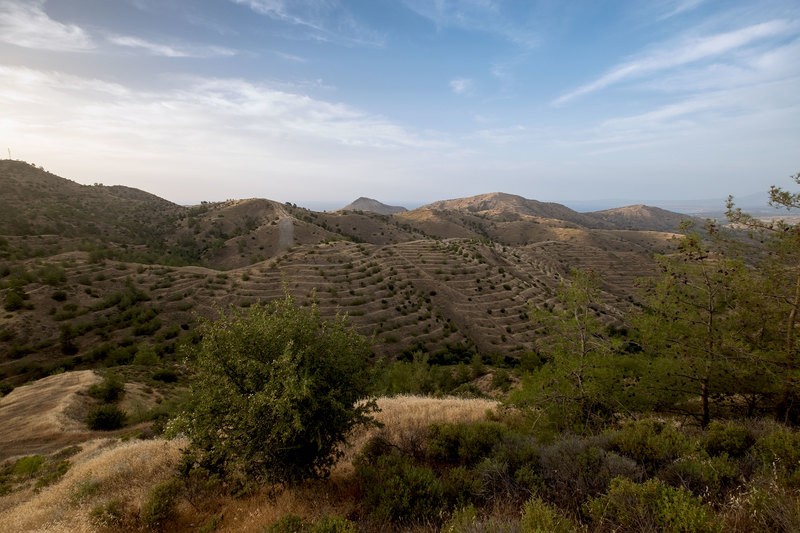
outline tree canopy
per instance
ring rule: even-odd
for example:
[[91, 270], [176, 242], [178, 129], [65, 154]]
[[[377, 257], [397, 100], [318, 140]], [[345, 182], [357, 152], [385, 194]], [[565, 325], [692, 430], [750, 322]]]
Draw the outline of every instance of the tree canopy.
[[196, 369], [193, 403], [187, 415], [188, 432], [192, 440], [190, 458], [197, 466], [241, 482], [289, 483], [309, 478], [326, 476], [340, 454], [339, 446], [354, 427], [370, 422], [375, 402], [361, 401], [367, 396], [369, 343], [351, 328], [345, 316], [323, 321], [316, 307], [300, 308], [288, 297], [265, 305], [255, 305], [246, 310], [232, 310], [216, 321], [203, 323], [202, 339], [194, 350]]

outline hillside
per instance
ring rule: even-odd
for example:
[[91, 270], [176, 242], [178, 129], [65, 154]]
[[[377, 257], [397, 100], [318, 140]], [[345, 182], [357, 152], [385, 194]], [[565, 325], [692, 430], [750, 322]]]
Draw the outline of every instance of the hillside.
[[373, 337], [376, 356], [407, 357], [416, 350], [467, 361], [472, 356], [518, 358], [532, 349], [533, 336], [527, 310], [558, 305], [554, 294], [573, 269], [590, 269], [600, 274], [604, 295], [603, 321], [615, 324], [622, 310], [637, 298], [636, 279], [656, 273], [652, 255], [670, 248], [674, 234], [667, 230], [679, 215], [652, 208], [581, 214], [562, 206], [499, 193], [439, 202], [390, 216], [366, 211], [314, 212], [292, 204], [262, 199], [233, 200], [185, 208], [132, 188], [79, 185], [22, 162], [5, 161], [0, 167], [2, 214], [0, 232], [0, 298], [7, 310], [0, 318], [0, 370], [5, 381], [17, 383], [62, 369], [126, 364], [152, 349], [160, 357], [170, 356], [181, 341], [190, 338], [198, 317], [213, 317], [219, 308], [229, 305], [243, 307], [277, 298], [287, 291], [303, 303], [316, 301], [325, 316], [346, 312], [360, 332]]
[[71, 237], [106, 240], [122, 244], [143, 244], [150, 243], [174, 231], [176, 221], [184, 208], [146, 192], [124, 186], [82, 185], [57, 176], [24, 162], [0, 159], [0, 235], [57, 235], [63, 238]]
[[634, 205], [624, 207], [588, 213], [589, 218], [599, 220], [611, 226], [622, 229], [658, 231], [664, 231], [668, 232], [675, 231], [684, 220], [698, 221], [698, 219], [656, 207], [641, 205]]

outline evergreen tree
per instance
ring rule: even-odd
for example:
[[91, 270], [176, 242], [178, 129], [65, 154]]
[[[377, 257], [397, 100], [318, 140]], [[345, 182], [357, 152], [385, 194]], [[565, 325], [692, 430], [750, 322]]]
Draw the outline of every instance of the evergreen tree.
[[687, 233], [680, 243], [679, 251], [675, 254], [657, 257], [662, 273], [646, 295], [644, 313], [639, 317], [638, 326], [646, 352], [651, 356], [657, 357], [648, 381], [649, 388], [657, 395], [662, 403], [660, 407], [696, 416], [703, 428], [712, 420], [712, 407], [720, 408], [722, 402], [736, 393], [737, 377], [747, 361], [736, 341], [739, 325], [739, 290], [746, 278], [747, 272], [742, 262], [728, 256], [716, 226], [710, 223], [706, 228], [710, 239], [705, 240], [688, 225], [684, 226]]
[[512, 403], [544, 411], [554, 428], [580, 431], [587, 431], [600, 426], [622, 408], [619, 398], [625, 387], [625, 376], [622, 365], [621, 342], [608, 336], [608, 327], [599, 319], [603, 306], [598, 278], [594, 273], [574, 270], [569, 279], [562, 284], [558, 296], [558, 306], [552, 311], [533, 309], [530, 314], [538, 333], [537, 350], [546, 361], [542, 367], [523, 377], [523, 387], [512, 395]]
[[[774, 220], [758, 219], [735, 207], [733, 198], [729, 197], [726, 215], [732, 224], [749, 229], [751, 237], [766, 245], [757, 262], [758, 284], [752, 292], [763, 300], [762, 326], [753, 332], [754, 344], [770, 363], [779, 388], [775, 393], [774, 407], [776, 418], [782, 421], [796, 424], [800, 422], [800, 393], [797, 388], [800, 383], [800, 358], [797, 335], [797, 330], [800, 319], [800, 224], [788, 222], [782, 219]], [[769, 195], [769, 202], [773, 207], [789, 211], [800, 208], [800, 193], [794, 193], [772, 185]], [[800, 184], [800, 173], [791, 177], [795, 183]]]

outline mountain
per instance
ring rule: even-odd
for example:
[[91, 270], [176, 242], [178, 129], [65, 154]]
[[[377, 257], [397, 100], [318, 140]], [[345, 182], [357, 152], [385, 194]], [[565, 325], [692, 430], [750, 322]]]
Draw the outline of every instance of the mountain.
[[592, 226], [596, 222], [581, 214], [560, 204], [554, 203], [548, 203], [527, 199], [521, 196], [497, 192], [464, 198], [447, 200], [435, 202], [421, 207], [420, 210], [441, 211], [458, 211], [501, 220], [517, 220], [521, 217], [531, 217], [555, 220], [586, 226]]
[[62, 178], [22, 161], [0, 160], [0, 235], [41, 235], [54, 234], [63, 237], [75, 237], [98, 238], [126, 244], [142, 244], [173, 232], [178, 216], [186, 209], [146, 192], [123, 186], [84, 185]]
[[682, 221], [689, 220], [702, 223], [699, 219], [682, 214], [655, 207], [643, 205], [633, 205], [618, 208], [586, 213], [587, 217], [600, 221], [610, 226], [621, 229], [673, 232], [677, 231]]
[[376, 200], [364, 197], [361, 197], [341, 209], [341, 211], [358, 211], [369, 212], [384, 215], [390, 215], [407, 211], [406, 207], [396, 206], [392, 206], [384, 204]]
[[530, 350], [535, 334], [528, 317], [529, 308], [558, 306], [557, 291], [573, 269], [594, 270], [602, 279], [603, 303], [598, 309], [601, 319], [610, 325], [638, 298], [637, 279], [658, 273], [652, 256], [674, 247], [674, 213], [642, 206], [582, 214], [563, 206], [500, 193], [443, 201], [389, 215], [372, 212], [366, 198], [352, 203], [361, 209], [319, 213], [292, 204], [254, 198], [181, 207], [143, 191], [120, 186], [80, 185], [22, 162], [4, 161], [0, 163], [0, 303], [7, 309], [0, 316], [0, 379], [15, 383], [63, 369], [130, 363], [142, 349], [168, 357], [182, 339], [191, 339], [199, 317], [211, 318], [227, 306], [243, 307], [291, 294], [300, 305], [316, 305], [324, 316], [346, 313], [357, 330], [373, 339], [375, 355], [395, 358], [423, 350], [433, 357], [457, 357], [467, 361], [475, 354], [515, 359]]

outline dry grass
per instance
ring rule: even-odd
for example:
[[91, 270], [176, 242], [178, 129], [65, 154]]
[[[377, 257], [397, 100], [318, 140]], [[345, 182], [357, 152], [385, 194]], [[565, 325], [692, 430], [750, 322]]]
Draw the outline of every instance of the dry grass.
[[90, 438], [91, 433], [87, 431], [83, 419], [78, 416], [85, 411], [82, 404], [87, 400], [78, 394], [101, 380], [93, 371], [68, 372], [48, 377], [15, 389], [8, 395], [0, 399], [0, 427], [4, 428], [0, 434], [0, 461], [14, 456], [38, 453], [49, 453], [75, 442], [79, 442]]
[[403, 395], [394, 397], [380, 398], [377, 402], [380, 410], [374, 418], [384, 427], [361, 430], [351, 436], [344, 456], [335, 469], [335, 474], [342, 475], [352, 472], [352, 460], [370, 438], [379, 436], [391, 443], [399, 446], [422, 438], [426, 429], [432, 424], [447, 422], [458, 423], [478, 421], [486, 418], [487, 414], [495, 410], [499, 405], [497, 401], [485, 399], [447, 397], [449, 398], [437, 398], [409, 395]]
[[[11, 495], [0, 499], [0, 529], [4, 532], [84, 532], [99, 531], [90, 516], [92, 510], [116, 500], [123, 503], [127, 513], [137, 513], [153, 486], [173, 475], [185, 441], [148, 440], [122, 443], [107, 438], [85, 442], [83, 451], [71, 459], [74, 465], [61, 480], [37, 494], [32, 493]], [[377, 400], [381, 410], [376, 417], [384, 426], [360, 431], [352, 436], [342, 459], [329, 480], [306, 483], [299, 487], [284, 491], [271, 500], [265, 492], [241, 499], [221, 497], [196, 510], [184, 504], [180, 507], [181, 517], [171, 526], [175, 530], [193, 530], [216, 514], [224, 516], [216, 531], [235, 532], [257, 532], [289, 513], [313, 520], [326, 515], [348, 516], [356, 509], [358, 489], [352, 474], [352, 460], [370, 437], [379, 435], [394, 443], [420, 438], [430, 424], [441, 422], [464, 422], [481, 420], [497, 407], [497, 402], [483, 399], [437, 398], [414, 396], [400, 396]]]
[[59, 482], [43, 490], [28, 500], [0, 513], [0, 527], [6, 532], [89, 532], [98, 530], [89, 519], [92, 509], [116, 499], [130, 508], [138, 509], [153, 486], [174, 474], [174, 468], [180, 457], [180, 451], [185, 442], [156, 440], [121, 443], [102, 439], [93, 442], [89, 449], [74, 458], [74, 465]]

